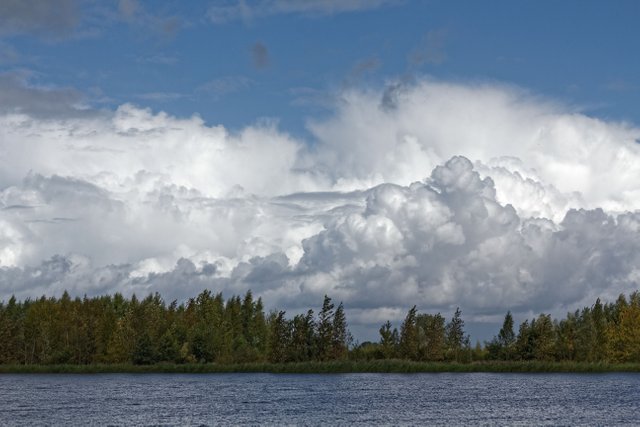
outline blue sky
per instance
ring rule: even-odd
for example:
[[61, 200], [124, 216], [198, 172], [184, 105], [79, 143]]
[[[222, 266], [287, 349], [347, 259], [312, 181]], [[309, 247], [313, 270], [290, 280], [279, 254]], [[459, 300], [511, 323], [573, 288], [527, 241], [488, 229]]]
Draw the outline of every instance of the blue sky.
[[409, 307], [449, 315], [460, 305], [473, 337], [489, 339], [510, 309], [518, 321], [545, 311], [559, 317], [598, 298], [609, 301], [640, 288], [640, 64], [638, 51], [640, 1], [229, 0], [185, 1], [4, 0], [0, 2], [0, 300], [48, 295], [161, 292], [168, 300], [188, 298], [207, 288], [233, 295], [252, 289], [266, 305], [297, 313], [317, 306], [325, 294], [344, 302], [352, 329], [360, 339], [376, 339], [378, 328], [387, 319], [399, 324]]
[[[181, 116], [200, 115], [210, 124], [222, 124], [237, 129], [264, 117], [279, 120], [282, 129], [303, 136], [305, 119], [324, 115], [330, 98], [345, 87], [379, 85], [392, 79], [412, 79], [417, 75], [456, 81], [487, 81], [512, 84], [575, 106], [590, 115], [616, 120], [640, 122], [640, 61], [636, 53], [640, 32], [637, 22], [640, 6], [636, 1], [532, 1], [528, 2], [418, 1], [352, 1], [354, 10], [344, 10], [322, 1], [308, 2], [308, 6], [289, 11], [277, 9], [277, 1], [209, 1], [177, 2], [132, 0], [124, 2], [68, 2], [76, 17], [61, 28], [30, 27], [21, 31], [5, 23], [3, 47], [14, 52], [13, 58], [1, 60], [3, 70], [26, 69], [33, 73], [30, 82], [35, 85], [77, 88], [91, 105], [109, 108], [128, 102]], [[246, 10], [243, 16], [239, 11], [243, 4]]]

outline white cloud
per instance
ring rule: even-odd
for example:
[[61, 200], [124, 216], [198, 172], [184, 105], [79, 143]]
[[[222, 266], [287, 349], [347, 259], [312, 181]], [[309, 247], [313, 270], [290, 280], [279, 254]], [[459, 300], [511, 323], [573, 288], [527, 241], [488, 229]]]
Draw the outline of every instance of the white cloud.
[[[539, 183], [552, 191], [545, 203], [557, 199], [558, 205], [544, 208], [565, 213], [568, 206], [564, 199], [577, 201], [581, 197], [586, 207], [620, 211], [640, 208], [640, 193], [636, 184], [640, 178], [640, 129], [626, 124], [605, 122], [579, 114], [514, 88], [485, 84], [456, 84], [421, 80], [412, 85], [390, 84], [387, 91], [346, 91], [333, 118], [319, 122], [312, 122], [310, 128], [323, 147], [318, 156], [340, 188], [348, 189], [388, 182], [407, 183], [423, 177], [429, 170], [453, 156], [462, 155], [488, 166], [498, 165]], [[507, 194], [498, 187], [502, 202], [511, 203], [517, 208], [530, 202], [515, 193]], [[519, 166], [508, 158], [516, 158]]]
[[252, 289], [270, 305], [297, 311], [316, 304], [325, 293], [345, 302], [357, 323], [373, 328], [386, 314], [395, 318], [414, 303], [425, 309], [447, 311], [458, 303], [471, 318], [491, 318], [508, 310], [560, 310], [638, 288], [640, 245], [640, 173], [639, 128], [590, 118], [512, 88], [489, 85], [462, 85], [421, 80], [411, 85], [390, 85], [388, 90], [348, 91], [342, 95], [331, 118], [309, 125], [316, 140], [313, 149], [266, 122], [232, 134], [222, 126], [207, 126], [199, 117], [179, 118], [126, 104], [113, 111], [76, 110], [74, 96], [60, 103], [60, 112], [34, 108], [28, 99], [49, 99], [50, 92], [11, 78], [4, 83], [22, 94], [21, 108], [5, 108], [0, 114], [0, 299], [13, 293], [22, 298], [69, 291], [74, 293], [137, 292], [161, 291], [168, 299], [189, 297], [206, 286], [230, 294]]
[[248, 89], [256, 83], [252, 80], [244, 76], [224, 76], [212, 80], [199, 87], [198, 90], [202, 92], [208, 92], [217, 96], [221, 96], [226, 94]]
[[320, 16], [368, 10], [399, 3], [399, 0], [260, 0], [256, 1], [232, 0], [215, 3], [209, 9], [207, 14], [212, 23], [219, 24], [237, 20], [250, 21], [256, 18], [280, 14], [299, 14], [315, 16]]

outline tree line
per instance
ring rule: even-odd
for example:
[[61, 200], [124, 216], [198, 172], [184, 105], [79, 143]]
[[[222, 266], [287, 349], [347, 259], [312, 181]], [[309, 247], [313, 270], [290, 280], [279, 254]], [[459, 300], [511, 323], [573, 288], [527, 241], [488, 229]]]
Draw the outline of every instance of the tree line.
[[516, 334], [513, 316], [508, 311], [498, 333], [491, 341], [471, 346], [459, 308], [448, 322], [441, 314], [419, 313], [415, 306], [408, 310], [399, 330], [388, 321], [381, 326], [379, 341], [354, 345], [342, 303], [337, 305], [326, 295], [317, 315], [311, 310], [287, 319], [285, 311], [277, 310], [265, 314], [262, 299], [254, 299], [251, 292], [225, 300], [222, 295], [206, 290], [181, 305], [175, 301], [167, 305], [157, 293], [140, 300], [134, 295], [129, 299], [119, 294], [88, 298], [71, 298], [66, 291], [60, 298], [45, 297], [35, 300], [18, 301], [13, 297], [7, 302], [0, 302], [0, 364], [82, 364], [105, 363], [153, 364], [161, 362], [178, 363], [239, 363], [262, 362], [281, 363], [314, 361], [392, 359], [437, 362], [446, 361], [464, 363], [477, 360], [527, 361], [640, 362], [640, 294], [622, 295], [613, 303], [604, 304], [598, 299], [594, 305], [567, 314], [566, 318], [555, 320], [545, 313], [521, 323]]
[[513, 328], [513, 318], [511, 313], [507, 313], [498, 335], [486, 345], [487, 357], [491, 359], [504, 360], [530, 360], [559, 361], [635, 363], [640, 362], [640, 293], [634, 292], [628, 298], [622, 295], [613, 303], [603, 304], [599, 298], [592, 306], [568, 314], [563, 320], [553, 320], [548, 314], [541, 314], [536, 318], [522, 322], [516, 335]]
[[449, 323], [439, 314], [418, 314], [415, 305], [407, 314], [398, 332], [388, 321], [380, 329], [380, 341], [376, 343], [365, 343], [354, 350], [359, 358], [372, 359], [383, 359], [394, 358], [433, 362], [444, 361], [466, 362], [480, 360], [509, 361], [555, 361], [626, 363], [640, 363], [640, 293], [634, 292], [628, 298], [622, 294], [615, 302], [603, 304], [599, 298], [592, 306], [568, 313], [564, 319], [555, 320], [548, 314], [541, 314], [537, 317], [523, 321], [516, 334], [512, 313], [507, 312], [498, 334], [483, 345], [478, 343], [472, 348], [458, 309]]
[[151, 364], [160, 362], [183, 363], [243, 363], [265, 361], [276, 363], [317, 360], [322, 361], [345, 358], [351, 342], [342, 302], [336, 307], [330, 298], [326, 296], [317, 317], [312, 310], [287, 320], [284, 311], [274, 311], [265, 315], [262, 299], [255, 300], [250, 290], [243, 297], [235, 296], [225, 301], [220, 293], [216, 295], [206, 290], [179, 306], [176, 301], [167, 305], [157, 293], [140, 300], [134, 295], [128, 299], [119, 294], [89, 298], [71, 298], [66, 291], [61, 298], [42, 298], [20, 302], [13, 297], [7, 302], [0, 303], [0, 364], [68, 364], [113, 363]]

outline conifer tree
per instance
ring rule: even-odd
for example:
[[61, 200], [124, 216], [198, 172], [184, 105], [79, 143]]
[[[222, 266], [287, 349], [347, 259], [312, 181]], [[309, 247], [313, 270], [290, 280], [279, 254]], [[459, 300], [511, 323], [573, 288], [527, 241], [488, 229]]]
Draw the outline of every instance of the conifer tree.
[[290, 347], [290, 343], [291, 327], [290, 322], [285, 319], [285, 311], [280, 311], [278, 312], [273, 312], [270, 314], [268, 323], [269, 327], [268, 352], [268, 358], [271, 363], [283, 363], [288, 361], [288, 351]]
[[312, 360], [315, 356], [316, 337], [315, 334], [315, 323], [313, 317], [313, 310], [309, 310], [305, 315], [300, 314], [294, 317], [292, 324], [292, 339], [290, 355], [292, 360], [297, 361], [307, 361]]
[[554, 356], [555, 339], [554, 328], [550, 315], [546, 314], [540, 314], [536, 320], [532, 324], [532, 332], [534, 339], [534, 351], [533, 358], [537, 360], [552, 360]]
[[534, 355], [532, 344], [532, 336], [531, 332], [532, 326], [530, 326], [528, 320], [524, 320], [520, 325], [518, 334], [515, 345], [517, 358], [521, 360], [529, 360], [533, 359]]
[[507, 349], [512, 346], [515, 342], [515, 337], [513, 316], [509, 310], [505, 316], [503, 324], [498, 334], [498, 339], [503, 348]]
[[578, 310], [574, 313], [568, 313], [566, 318], [561, 320], [556, 327], [556, 333], [555, 356], [558, 360], [577, 360], [577, 326]]
[[453, 360], [459, 362], [468, 357], [469, 355], [470, 346], [469, 337], [465, 335], [464, 328], [464, 321], [462, 320], [460, 308], [458, 306], [451, 320], [446, 327], [446, 343], [447, 349], [446, 356], [449, 360]]
[[510, 311], [508, 311], [505, 316], [502, 326], [498, 334], [491, 342], [487, 344], [490, 359], [510, 360], [514, 357], [516, 337], [513, 329], [514, 325], [513, 317]]
[[262, 360], [265, 358], [267, 337], [267, 328], [262, 299], [260, 297], [255, 304], [254, 315], [252, 326], [252, 332], [254, 339], [252, 344], [256, 350], [259, 359]]
[[400, 335], [400, 357], [405, 359], [418, 360], [418, 333], [416, 323], [417, 310], [415, 304], [408, 312], [401, 326]]
[[392, 331], [392, 326], [389, 320], [384, 324], [383, 324], [379, 330], [380, 336], [380, 346], [382, 357], [387, 360], [396, 356], [399, 340], [398, 332], [395, 327]]
[[154, 349], [153, 343], [149, 334], [147, 331], [142, 331], [136, 338], [131, 358], [133, 363], [139, 365], [147, 365], [155, 363], [157, 361]]
[[319, 360], [323, 361], [331, 359], [332, 344], [334, 336], [333, 326], [334, 312], [334, 305], [329, 297], [325, 294], [322, 308], [319, 315], [317, 334], [317, 348]]
[[175, 362], [179, 361], [180, 357], [180, 347], [172, 329], [171, 328], [166, 330], [159, 340], [157, 360], [165, 362]]
[[351, 342], [351, 337], [347, 328], [347, 323], [343, 305], [341, 302], [336, 309], [333, 318], [332, 326], [331, 357], [333, 359], [342, 359], [346, 357], [349, 345]]
[[607, 323], [603, 305], [598, 297], [591, 311], [594, 334], [593, 360], [598, 361], [606, 360], [607, 355], [608, 342], [607, 327]]

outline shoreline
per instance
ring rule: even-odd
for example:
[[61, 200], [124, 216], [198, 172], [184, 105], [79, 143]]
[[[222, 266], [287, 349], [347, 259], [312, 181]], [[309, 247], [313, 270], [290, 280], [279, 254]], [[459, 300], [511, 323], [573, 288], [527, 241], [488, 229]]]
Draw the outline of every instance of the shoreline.
[[624, 372], [640, 372], [640, 363], [619, 364], [599, 362], [554, 362], [532, 361], [452, 363], [444, 362], [416, 362], [401, 360], [376, 360], [368, 361], [307, 362], [277, 364], [267, 363], [224, 364], [209, 363], [197, 364], [182, 364], [162, 363], [150, 365], [116, 364], [62, 365], [0, 365], [0, 374], [51, 374], [55, 373], [68, 374], [133, 373], [194, 373], [198, 374], [209, 373], [259, 373], [312, 374], [369, 373], [568, 373], [601, 373]]

